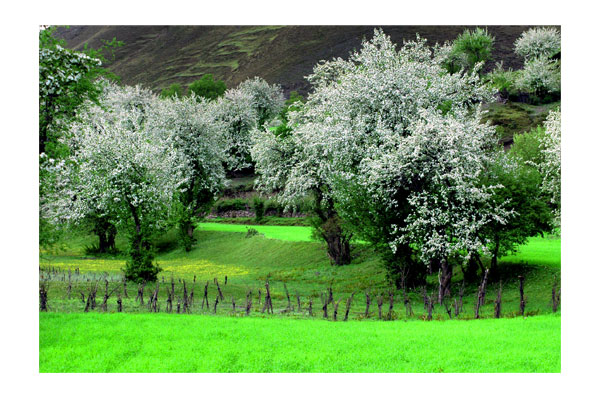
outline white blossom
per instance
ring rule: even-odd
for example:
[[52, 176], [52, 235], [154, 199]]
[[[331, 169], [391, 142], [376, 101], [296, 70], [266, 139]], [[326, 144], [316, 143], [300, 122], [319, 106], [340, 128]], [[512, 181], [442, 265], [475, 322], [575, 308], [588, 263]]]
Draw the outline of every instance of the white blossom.
[[158, 98], [150, 92], [139, 87], [120, 87], [113, 84], [106, 84], [99, 105], [88, 104], [72, 126], [69, 133], [64, 139], [71, 151], [70, 157], [55, 166], [58, 182], [46, 209], [56, 223], [65, 222], [77, 223], [90, 214], [111, 215], [119, 225], [131, 229], [137, 224], [152, 232], [164, 228], [170, 217], [174, 195], [187, 178], [184, 173], [188, 163], [177, 150], [173, 135], [169, 130], [150, 128], [148, 121], [154, 119]]
[[560, 33], [556, 28], [534, 27], [522, 33], [519, 38], [515, 41], [515, 52], [526, 59], [526, 60], [538, 58], [549, 58], [561, 51], [561, 38]]
[[542, 145], [543, 161], [539, 168], [542, 175], [542, 189], [550, 194], [552, 203], [557, 205], [556, 216], [557, 225], [560, 225], [561, 184], [561, 111], [559, 109], [555, 111], [550, 111], [548, 116], [544, 124], [545, 128], [545, 132]]
[[[424, 39], [407, 42], [399, 51], [384, 33], [376, 29], [373, 39], [362, 44], [362, 48], [351, 55], [348, 61], [338, 59], [317, 65], [313, 75], [308, 77], [315, 87], [301, 111], [289, 113], [289, 125], [293, 129], [289, 137], [278, 137], [269, 129], [258, 132], [252, 152], [259, 175], [258, 186], [264, 190], [280, 190], [278, 199], [288, 204], [319, 186], [327, 197], [333, 199], [342, 218], [364, 225], [372, 223], [389, 232], [387, 245], [394, 249], [401, 243], [419, 244], [422, 260], [485, 249], [485, 245], [477, 237], [477, 230], [491, 218], [501, 218], [508, 213], [499, 205], [488, 202], [492, 188], [477, 188], [476, 181], [487, 161], [487, 154], [494, 145], [494, 128], [480, 123], [480, 113], [473, 110], [480, 102], [493, 100], [493, 92], [480, 82], [477, 72], [480, 65], [471, 73], [447, 74], [442, 65], [448, 51], [444, 46], [428, 47]], [[395, 214], [401, 219], [396, 223], [376, 221], [393, 219]]]
[[228, 90], [215, 104], [215, 119], [223, 125], [223, 130], [228, 149], [227, 166], [229, 170], [238, 170], [246, 168], [252, 165], [251, 153], [252, 139], [252, 132], [261, 126], [261, 124], [268, 121], [276, 116], [282, 108], [284, 101], [282, 92], [280, 87], [276, 85], [270, 85], [259, 77], [242, 82], [237, 88]]

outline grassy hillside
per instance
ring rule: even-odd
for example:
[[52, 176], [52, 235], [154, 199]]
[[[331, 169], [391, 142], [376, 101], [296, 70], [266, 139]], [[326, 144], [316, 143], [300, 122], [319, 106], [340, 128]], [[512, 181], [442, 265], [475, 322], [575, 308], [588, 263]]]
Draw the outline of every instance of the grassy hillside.
[[[260, 76], [272, 83], [280, 83], [285, 91], [297, 90], [304, 94], [310, 89], [304, 77], [310, 73], [317, 62], [338, 57], [346, 58], [351, 50], [359, 49], [362, 38], [371, 38], [375, 26], [73, 26], [59, 29], [58, 35], [66, 40], [70, 47], [81, 50], [86, 42], [92, 47], [100, 46], [102, 40], [109, 40], [115, 37], [126, 44], [115, 52], [115, 59], [108, 68], [121, 77], [124, 84], [141, 84], [158, 91], [176, 82], [185, 86], [208, 72], [225, 81], [228, 87], [233, 87], [249, 77]], [[393, 41], [401, 45], [404, 40], [414, 39], [417, 32], [432, 43], [450, 41], [464, 30], [467, 26], [383, 26], [385, 33], [390, 35]], [[488, 26], [489, 32], [496, 37], [493, 59], [487, 65], [488, 70], [497, 61], [503, 60], [505, 67], [520, 68], [523, 61], [513, 53], [513, 42], [528, 26]]]
[[330, 323], [322, 320], [299, 321], [295, 320], [171, 315], [91, 314], [40, 314], [40, 372], [561, 372], [561, 318], [557, 314], [524, 319], [480, 320], [471, 322], [451, 321], [425, 323], [417, 321], [389, 323], [365, 322]]
[[[385, 271], [377, 255], [364, 245], [355, 244], [353, 264], [340, 267], [329, 264], [323, 244], [310, 240], [310, 228], [302, 226], [254, 226], [202, 223], [196, 233], [197, 245], [189, 254], [177, 248], [174, 231], [159, 239], [157, 262], [164, 270], [159, 276], [159, 284], [146, 286], [143, 304], [134, 299], [139, 286], [129, 283], [127, 297], [122, 297], [124, 313], [117, 313], [116, 294], [109, 298], [107, 312], [100, 310], [106, 278], [110, 289], [124, 294], [120, 270], [125, 264], [125, 255], [98, 257], [85, 256], [84, 248], [93, 243], [94, 237], [75, 232], [56, 254], [43, 253], [40, 258], [41, 279], [49, 279], [49, 313], [41, 312], [39, 320], [40, 372], [561, 372], [561, 316], [551, 312], [551, 290], [555, 277], [560, 281], [560, 239], [534, 237], [515, 254], [501, 260], [498, 276], [503, 282], [502, 320], [492, 319], [498, 280], [490, 281], [481, 320], [473, 320], [473, 306], [476, 296], [476, 284], [466, 285], [463, 312], [450, 320], [443, 306], [434, 306], [433, 321], [425, 322], [425, 313], [419, 288], [408, 295], [415, 315], [407, 317], [400, 292], [396, 292], [394, 310], [390, 311]], [[320, 295], [331, 285], [335, 302], [339, 304], [337, 322], [333, 322], [334, 304], [328, 306], [328, 320], [324, 320]], [[194, 292], [194, 301], [188, 315], [177, 314], [186, 281], [187, 293]], [[98, 283], [97, 308], [84, 314], [85, 303], [81, 298]], [[518, 275], [525, 275], [526, 318], [519, 315]], [[274, 314], [261, 313], [265, 298], [264, 280], [268, 278], [271, 286]], [[151, 314], [147, 305], [150, 292], [159, 286], [159, 313]], [[382, 313], [391, 315], [392, 322], [380, 321], [375, 297], [384, 294]], [[175, 288], [172, 314], [166, 314], [167, 291], [171, 289], [171, 277]], [[365, 316], [365, 290], [371, 291], [372, 299], [369, 315]], [[457, 295], [462, 278], [460, 272], [454, 277], [453, 300]], [[343, 322], [347, 300], [354, 293], [348, 322]], [[436, 293], [437, 276], [431, 276], [427, 288], [430, 293]], [[248, 290], [253, 301], [249, 317], [244, 313]], [[69, 298], [67, 270], [80, 272], [72, 275], [72, 290]], [[204, 282], [208, 282], [208, 307], [203, 304]], [[263, 233], [248, 237], [246, 232], [252, 226]], [[125, 241], [120, 236], [117, 246], [126, 249]], [[219, 287], [225, 296], [217, 302]], [[312, 317], [308, 310], [310, 299], [312, 303]], [[300, 295], [301, 305], [299, 309], [296, 294]], [[286, 286], [291, 297], [288, 305]]]
[[[352, 264], [340, 267], [331, 265], [322, 243], [310, 241], [309, 228], [300, 226], [253, 226], [266, 234], [247, 237], [246, 226], [211, 223], [202, 225], [196, 233], [197, 245], [189, 254], [177, 247], [175, 231], [168, 234], [157, 243], [160, 250], [156, 259], [163, 271], [159, 276], [159, 297], [163, 311], [171, 277], [175, 280], [177, 295], [181, 296], [183, 280], [187, 280], [188, 290], [195, 289], [195, 303], [192, 313], [212, 313], [217, 291], [213, 278], [217, 277], [225, 297], [216, 309], [218, 314], [232, 314], [232, 298], [237, 302], [237, 312], [241, 312], [248, 290], [252, 291], [253, 304], [252, 315], [261, 315], [265, 292], [264, 283], [268, 276], [271, 283], [275, 313], [287, 317], [306, 318], [309, 297], [313, 299], [314, 316], [322, 317], [320, 295], [331, 285], [336, 301], [341, 300], [340, 311], [345, 310], [346, 300], [354, 291], [355, 295], [350, 314], [351, 319], [364, 318], [365, 290], [372, 292], [371, 317], [377, 317], [376, 294], [388, 292], [386, 273], [378, 256], [368, 247], [358, 244], [354, 246]], [[550, 300], [554, 277], [560, 282], [560, 239], [546, 238], [533, 238], [518, 253], [501, 259], [498, 279], [503, 279], [503, 316], [516, 316], [519, 306], [518, 275], [525, 275], [525, 293], [527, 297], [527, 312], [534, 314], [551, 313]], [[45, 269], [52, 268], [66, 271], [78, 268], [82, 275], [73, 276], [72, 299], [68, 299], [62, 272], [52, 275], [49, 295], [51, 311], [82, 312], [84, 305], [79, 298], [81, 292], [87, 293], [97, 279], [100, 283], [99, 300], [104, 292], [104, 273], [108, 274], [111, 288], [120, 286], [121, 271], [126, 261], [126, 255], [110, 257], [93, 257], [84, 255], [84, 247], [93, 243], [94, 238], [86, 235], [76, 235], [67, 242], [69, 247], [53, 255], [45, 252], [40, 258], [40, 266]], [[462, 318], [472, 318], [477, 285], [466, 285]], [[146, 307], [134, 302], [137, 287], [129, 283], [129, 298], [123, 298], [124, 312], [147, 312]], [[490, 318], [493, 314], [495, 294], [500, 281], [491, 280], [482, 315]], [[420, 288], [409, 294], [415, 319], [425, 315]], [[393, 317], [405, 318], [405, 308], [397, 291]], [[211, 310], [201, 308], [204, 285], [207, 280]], [[457, 294], [463, 279], [458, 269], [453, 280], [453, 298], [457, 298]], [[443, 320], [448, 318], [444, 308], [437, 305], [434, 309], [434, 318]], [[295, 312], [288, 312], [284, 283], [288, 289]], [[437, 275], [430, 277], [428, 292], [436, 293]], [[114, 295], [109, 302], [109, 312], [117, 311]], [[301, 296], [302, 310], [297, 312], [297, 293]], [[126, 243], [120, 238], [118, 245], [125, 251]], [[146, 288], [145, 299], [155, 286], [151, 285]], [[387, 312], [389, 302], [386, 296], [383, 312]], [[258, 302], [258, 289], [261, 289], [262, 303]], [[329, 317], [333, 314], [330, 304]], [[225, 275], [229, 279], [225, 286]], [[198, 281], [193, 284], [194, 275]]]

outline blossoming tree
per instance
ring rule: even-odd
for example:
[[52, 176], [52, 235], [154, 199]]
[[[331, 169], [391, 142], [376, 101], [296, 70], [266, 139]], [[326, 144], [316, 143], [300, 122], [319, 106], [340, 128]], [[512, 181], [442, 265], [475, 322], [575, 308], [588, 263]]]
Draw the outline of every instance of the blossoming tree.
[[280, 87], [276, 85], [270, 85], [262, 79], [257, 77], [243, 82], [236, 88], [226, 91], [224, 96], [218, 99], [215, 108], [215, 118], [217, 122], [222, 123], [229, 154], [226, 163], [227, 170], [232, 171], [245, 169], [253, 166], [250, 150], [252, 146], [252, 137], [251, 132], [272, 119], [280, 112], [284, 104], [283, 94]]
[[178, 220], [182, 242], [186, 251], [190, 251], [194, 241], [193, 235], [198, 216], [207, 211], [222, 189], [225, 183], [225, 173], [223, 165], [226, 154], [226, 143], [223, 134], [224, 126], [215, 120], [215, 105], [204, 98], [197, 98], [193, 95], [189, 97], [167, 99], [156, 102], [155, 108], [151, 115], [148, 125], [148, 129], [155, 131], [155, 134], [171, 137], [177, 150], [187, 166], [182, 172], [185, 177], [186, 181], [179, 189], [177, 206]]
[[558, 110], [550, 112], [544, 124], [546, 131], [543, 137], [542, 149], [543, 159], [539, 169], [542, 174], [542, 189], [551, 196], [551, 202], [555, 207], [555, 224], [560, 227], [561, 207], [561, 112], [559, 108]]
[[48, 210], [57, 221], [77, 223], [91, 214], [108, 215], [123, 229], [128, 232], [130, 244], [130, 258], [124, 270], [126, 278], [136, 281], [154, 281], [160, 269], [153, 263], [152, 238], [166, 227], [173, 213], [175, 196], [188, 179], [184, 172], [188, 166], [187, 161], [177, 150], [176, 139], [169, 129], [150, 128], [148, 121], [156, 117], [151, 115], [157, 99], [152, 93], [139, 87], [123, 87], [107, 84], [98, 105], [89, 104], [71, 128], [69, 137], [65, 139], [70, 149], [71, 156], [56, 166], [60, 176], [60, 189], [55, 193]]
[[[490, 220], [503, 218], [508, 212], [491, 200], [493, 187], [479, 187], [476, 180], [489, 160], [489, 152], [495, 145], [493, 127], [481, 124], [477, 105], [492, 98], [492, 93], [479, 81], [477, 65], [470, 74], [447, 74], [443, 66], [449, 48], [437, 46], [431, 49], [420, 37], [398, 49], [382, 31], [376, 30], [374, 36], [346, 61], [339, 59], [318, 65], [310, 79], [315, 87], [302, 111], [290, 115], [291, 135], [285, 138], [270, 137], [267, 131], [261, 133], [263, 140], [257, 140], [256, 157], [266, 160], [257, 164], [263, 186], [284, 186], [283, 197], [292, 197], [303, 194], [314, 187], [321, 187], [325, 198], [360, 237], [369, 241], [383, 254], [390, 275], [399, 285], [408, 278], [415, 284], [424, 264], [441, 265], [440, 298], [449, 293], [453, 258], [467, 258], [475, 251], [486, 251], [485, 243], [474, 234]], [[289, 170], [282, 172], [282, 167], [269, 167], [277, 161]]]
[[534, 27], [522, 33], [518, 39], [514, 42], [515, 52], [526, 59], [524, 60], [529, 60], [539, 58], [549, 58], [557, 54], [561, 49], [561, 37], [560, 33], [556, 28], [550, 27]]

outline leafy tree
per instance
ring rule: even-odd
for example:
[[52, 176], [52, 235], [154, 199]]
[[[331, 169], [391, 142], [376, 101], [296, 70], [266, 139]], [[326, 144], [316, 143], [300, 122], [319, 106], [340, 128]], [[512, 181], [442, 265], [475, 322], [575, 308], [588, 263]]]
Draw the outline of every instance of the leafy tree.
[[546, 133], [543, 137], [541, 146], [543, 155], [543, 159], [540, 165], [540, 172], [542, 175], [542, 188], [550, 197], [550, 203], [554, 206], [555, 224], [558, 228], [560, 226], [561, 208], [561, 110], [550, 111], [550, 112], [544, 124]]
[[160, 269], [154, 262], [152, 239], [169, 225], [174, 213], [174, 199], [179, 192], [180, 186], [188, 183], [184, 172], [189, 166], [176, 148], [176, 142], [169, 130], [156, 128], [156, 118], [162, 117], [153, 113], [157, 98], [150, 92], [139, 87], [119, 87], [109, 83], [104, 91], [99, 105], [89, 104], [81, 111], [77, 121], [71, 127], [69, 137], [61, 139], [69, 148], [71, 156], [55, 165], [60, 188], [48, 202], [48, 212], [56, 222], [78, 223], [91, 215], [106, 215], [114, 218], [119, 227], [128, 232], [130, 244], [130, 258], [124, 270], [127, 279], [137, 281], [154, 281]]
[[87, 48], [82, 52], [78, 52], [67, 49], [65, 41], [54, 38], [55, 27], [50, 27], [39, 31], [39, 153], [46, 153], [49, 157], [54, 158], [60, 155], [60, 149], [56, 148], [57, 140], [67, 127], [69, 122], [75, 115], [78, 108], [87, 100], [96, 101], [102, 89], [96, 80], [101, 76], [116, 79], [114, 75], [101, 67], [106, 60], [104, 53], [124, 44], [115, 40], [105, 41], [103, 46], [96, 50]]
[[516, 86], [522, 90], [533, 94], [543, 101], [546, 96], [561, 92], [561, 74], [560, 61], [547, 59], [543, 57], [538, 58], [530, 59], [526, 61], [523, 70], [520, 71], [516, 80]]
[[[56, 162], [68, 155], [68, 148], [58, 140], [64, 135], [80, 107], [87, 101], [96, 102], [103, 88], [98, 79], [101, 76], [116, 79], [118, 78], [101, 67], [106, 60], [105, 55], [123, 43], [115, 40], [106, 41], [100, 49], [90, 49], [86, 46], [83, 52], [77, 52], [67, 49], [65, 41], [54, 38], [55, 27], [49, 27], [39, 31], [39, 125], [40, 183], [39, 187], [40, 201], [39, 235], [41, 246], [50, 247], [57, 241], [60, 231], [58, 227], [46, 219], [42, 209], [46, 206], [44, 202], [50, 192], [54, 190], [55, 176], [50, 172]], [[95, 218], [90, 220], [93, 231], [102, 231], [108, 221]]]
[[215, 100], [220, 97], [224, 94], [226, 90], [226, 86], [223, 80], [214, 80], [213, 75], [211, 74], [206, 74], [199, 80], [195, 81], [188, 86], [188, 91], [191, 95], [192, 93], [198, 98], [204, 98], [210, 100]]
[[[529, 153], [528, 148], [522, 148], [513, 149], [507, 154], [501, 150], [497, 154], [495, 160], [482, 175], [482, 185], [497, 185], [494, 194], [494, 200], [514, 212], [503, 221], [493, 220], [483, 228], [481, 234], [488, 239], [488, 246], [491, 257], [490, 273], [495, 273], [497, 269], [497, 259], [509, 253], [516, 250], [517, 246], [525, 244], [528, 238], [552, 230], [552, 215], [549, 205], [548, 195], [541, 190], [542, 179], [540, 173], [530, 161], [524, 159], [523, 152], [526, 157], [535, 156]], [[525, 141], [520, 141], [518, 145], [522, 146]]]
[[469, 70], [473, 70], [478, 63], [484, 63], [491, 58], [491, 55], [495, 39], [487, 31], [487, 29], [477, 28], [474, 31], [466, 30], [453, 41], [452, 56], [459, 59], [462, 58], [464, 65]]
[[183, 89], [181, 85], [177, 83], [175, 83], [169, 86], [169, 87], [162, 90], [160, 96], [162, 98], [174, 98], [172, 97], [182, 98], [184, 95]]

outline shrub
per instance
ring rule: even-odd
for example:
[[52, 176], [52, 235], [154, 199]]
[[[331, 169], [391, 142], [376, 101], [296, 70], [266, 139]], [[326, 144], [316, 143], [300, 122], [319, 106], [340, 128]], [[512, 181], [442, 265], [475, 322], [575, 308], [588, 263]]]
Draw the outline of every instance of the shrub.
[[543, 148], [542, 144], [545, 134], [545, 130], [542, 126], [538, 126], [525, 133], [514, 135], [513, 139], [514, 141], [510, 149], [510, 155], [518, 160], [519, 164], [530, 164], [539, 165], [543, 160], [543, 156], [542, 152]]
[[449, 74], [457, 73], [464, 69], [468, 68], [468, 65], [465, 54], [457, 51], [453, 49], [448, 55], [443, 63], [444, 68], [446, 69]]
[[487, 31], [487, 29], [476, 28], [474, 31], [466, 30], [454, 40], [452, 53], [455, 58], [459, 57], [462, 54], [469, 70], [472, 70], [477, 63], [484, 62], [490, 59], [495, 39]]
[[226, 89], [225, 83], [221, 80], [217, 80], [215, 81], [212, 74], [206, 74], [199, 80], [195, 81], [190, 85], [188, 89], [190, 94], [192, 93], [199, 97], [203, 97], [210, 100], [214, 100], [221, 96], [225, 93]]
[[522, 33], [520, 37], [515, 42], [515, 53], [523, 57], [527, 60], [539, 58], [549, 58], [557, 54], [561, 49], [561, 39], [560, 32], [555, 28], [536, 27]]
[[239, 210], [246, 210], [250, 207], [247, 199], [221, 199], [214, 204], [213, 211], [219, 213], [230, 211]]
[[90, 245], [86, 245], [84, 248], [84, 254], [88, 256], [109, 255], [116, 255], [120, 254], [120, 251], [116, 248], [110, 248], [102, 250], [98, 247], [100, 246], [96, 244], [92, 244]]
[[542, 100], [550, 94], [560, 93], [561, 88], [560, 61], [551, 60], [541, 57], [526, 61], [524, 68], [520, 72], [516, 81], [516, 86], [520, 89], [528, 92], [537, 96]]
[[489, 85], [497, 90], [503, 97], [507, 98], [512, 95], [517, 95], [516, 81], [519, 73], [514, 71], [510, 68], [508, 70], [504, 70], [502, 62], [496, 64], [496, 68], [491, 72], [487, 74], [485, 78]]
[[248, 228], [247, 231], [245, 238], [249, 238], [254, 236], [259, 235], [259, 233], [256, 229], [252, 228]]
[[257, 222], [261, 222], [264, 216], [265, 210], [265, 201], [261, 198], [257, 196], [254, 196], [252, 202], [253, 200], [253, 206], [255, 213], [255, 221]]
[[278, 216], [282, 216], [284, 211], [284, 205], [279, 202], [274, 198], [271, 198], [265, 201], [265, 213], [271, 212], [275, 212]]
[[167, 88], [163, 89], [161, 92], [160, 97], [163, 98], [180, 98], [184, 96], [184, 92], [182, 87], [179, 83], [175, 83]]
[[145, 281], [149, 282], [153, 282], [157, 280], [158, 273], [162, 270], [157, 264], [153, 263], [154, 255], [153, 251], [147, 247], [145, 251], [139, 251], [137, 247], [132, 247], [130, 251], [131, 260], [128, 260], [123, 271], [126, 279], [138, 283]]

